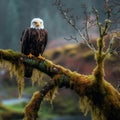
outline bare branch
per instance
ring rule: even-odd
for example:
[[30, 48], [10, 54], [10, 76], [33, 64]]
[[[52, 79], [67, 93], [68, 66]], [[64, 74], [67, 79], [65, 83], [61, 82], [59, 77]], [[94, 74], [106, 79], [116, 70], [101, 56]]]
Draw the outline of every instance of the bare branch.
[[111, 19], [110, 21], [111, 15], [111, 10], [108, 3], [108, 0], [104, 0], [105, 2], [105, 6], [107, 15], [107, 19], [105, 21], [105, 26], [103, 31], [103, 35], [106, 35], [107, 34], [111, 24]]
[[[120, 46], [117, 47], [113, 47], [113, 45], [111, 45], [111, 49], [109, 50], [110, 54], [117, 55], [118, 56], [120, 54]], [[120, 38], [116, 36], [113, 36], [113, 40], [117, 39], [120, 40]], [[112, 42], [112, 41], [111, 42]], [[111, 43], [112, 44], [112, 43]]]
[[102, 35], [102, 26], [103, 26], [99, 21], [99, 19], [98, 10], [93, 7], [93, 13], [95, 13], [96, 19], [96, 23], [99, 29], [99, 33], [101, 37]]
[[60, 12], [63, 17], [67, 22], [69, 24], [77, 31], [79, 36], [81, 37], [79, 38], [83, 38], [82, 39], [93, 52], [97, 51], [96, 50], [93, 45], [89, 42], [89, 37], [87, 29], [89, 28], [86, 28], [86, 30], [87, 34], [86, 32], [87, 37], [85, 37], [84, 33], [83, 35], [80, 29], [77, 25], [76, 22], [77, 24], [77, 19], [75, 18], [79, 18], [78, 17], [71, 15], [67, 14], [70, 12], [71, 12], [72, 9], [68, 10], [70, 9], [64, 9], [63, 7], [63, 3], [62, 5], [61, 0], [56, 0], [54, 4]]
[[84, 9], [85, 21], [85, 29], [86, 33], [85, 31], [86, 37], [86, 38], [89, 42], [90, 40], [88, 30], [88, 22], [89, 18], [87, 14], [87, 9], [85, 5], [84, 4]]
[[71, 35], [70, 38], [64, 38], [65, 40], [69, 40], [67, 41], [73, 40], [78, 43], [79, 41], [77, 38]]
[[113, 52], [112, 51], [113, 42], [115, 37], [113, 36], [110, 41], [109, 44], [109, 45], [106, 51], [106, 55], [109, 53]]

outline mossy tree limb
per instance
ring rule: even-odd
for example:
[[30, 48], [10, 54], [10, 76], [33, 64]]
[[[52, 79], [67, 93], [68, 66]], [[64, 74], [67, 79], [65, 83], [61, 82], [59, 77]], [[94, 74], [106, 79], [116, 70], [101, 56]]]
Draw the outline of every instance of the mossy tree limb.
[[[21, 64], [28, 65], [41, 71], [45, 73], [51, 77], [53, 82], [56, 85], [54, 86], [62, 87], [64, 86], [69, 88], [75, 91], [80, 97], [80, 107], [84, 113], [91, 112], [92, 118], [94, 120], [119, 120], [120, 118], [120, 114], [119, 116], [120, 110], [120, 95], [119, 93], [113, 86], [103, 79], [100, 86], [99, 85], [97, 82], [97, 80], [99, 76], [89, 75], [83, 75], [76, 72], [73, 72], [61, 66], [53, 64], [52, 62], [46, 59], [45, 60], [43, 59], [33, 58], [31, 59], [24, 55], [17, 52], [15, 52], [8, 50], [0, 50], [1, 61], [8, 61], [14, 64], [14, 62], [17, 63]], [[31, 110], [27, 111], [26, 110], [25, 118], [31, 114], [33, 118], [36, 118], [40, 103], [39, 103], [42, 99], [39, 93], [39, 92], [34, 95], [38, 97], [35, 97], [34, 96], [33, 99], [30, 101], [33, 101], [31, 105], [31, 102], [30, 102], [27, 107]], [[48, 89], [47, 89], [46, 92], [50, 90]], [[35, 98], [37, 98], [35, 101], [34, 100], [34, 99]], [[53, 87], [49, 88], [52, 89], [52, 88]], [[29, 106], [33, 105], [32, 106], [32, 107]], [[37, 105], [37, 109], [36, 107]]]
[[37, 117], [38, 119], [38, 113], [40, 106], [41, 103], [45, 96], [49, 91], [55, 87], [55, 85], [53, 81], [50, 81], [52, 82], [48, 82], [50, 83], [46, 85], [39, 91], [36, 91], [33, 95], [32, 99], [31, 100], [28, 104], [29, 105], [26, 105], [25, 109], [25, 113], [24, 120], [34, 120], [32, 119], [36, 120]]
[[100, 85], [104, 78], [104, 61], [107, 55], [110, 51], [109, 52], [109, 48], [105, 51], [104, 52], [105, 44], [105, 37], [107, 34], [111, 25], [111, 21], [110, 19], [111, 15], [111, 11], [109, 5], [108, 6], [108, 1], [104, 0], [105, 4], [105, 9], [107, 14], [107, 18], [104, 22], [104, 24], [99, 22], [99, 14], [97, 9], [93, 8], [94, 14], [95, 12], [96, 19], [96, 23], [99, 30], [99, 38], [97, 40], [97, 49], [95, 55], [94, 53], [96, 62], [97, 65], [93, 72], [93, 73], [97, 80], [97, 83]]

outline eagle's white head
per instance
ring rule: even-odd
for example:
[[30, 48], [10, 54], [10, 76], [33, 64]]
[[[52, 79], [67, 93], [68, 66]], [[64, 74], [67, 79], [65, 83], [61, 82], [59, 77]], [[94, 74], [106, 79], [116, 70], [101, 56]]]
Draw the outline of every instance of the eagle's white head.
[[44, 23], [42, 19], [38, 18], [33, 18], [31, 22], [30, 28], [40, 29], [44, 29]]

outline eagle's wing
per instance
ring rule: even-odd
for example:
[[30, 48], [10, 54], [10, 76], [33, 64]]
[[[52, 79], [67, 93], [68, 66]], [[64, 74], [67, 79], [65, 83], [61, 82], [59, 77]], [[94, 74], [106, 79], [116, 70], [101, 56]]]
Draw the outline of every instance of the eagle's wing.
[[21, 44], [21, 52], [27, 55], [29, 54], [29, 47], [28, 49], [29, 45], [28, 47], [30, 38], [30, 34], [29, 30], [30, 32], [29, 28], [25, 29], [23, 32], [20, 40]]
[[[23, 31], [20, 41], [21, 43], [21, 52], [25, 54], [26, 55], [28, 55], [30, 52], [29, 48], [30, 34], [30, 29], [28, 28]], [[33, 68], [26, 65], [25, 64], [24, 71], [24, 77], [26, 77], [30, 78], [32, 76]]]
[[41, 55], [42, 55], [46, 47], [48, 40], [48, 34], [46, 30], [45, 33], [44, 44], [43, 43], [41, 50], [42, 48]]

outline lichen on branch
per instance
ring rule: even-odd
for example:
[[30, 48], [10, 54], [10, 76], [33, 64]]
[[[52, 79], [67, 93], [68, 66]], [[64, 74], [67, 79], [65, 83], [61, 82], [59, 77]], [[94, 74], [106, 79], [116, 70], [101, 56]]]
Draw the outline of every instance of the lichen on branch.
[[[119, 114], [120, 110], [120, 95], [119, 93], [113, 86], [103, 79], [100, 85], [97, 83], [97, 79], [96, 76], [92, 75], [83, 75], [76, 72], [73, 72], [61, 66], [57, 65], [46, 59], [45, 60], [43, 59], [33, 58], [31, 59], [24, 55], [17, 52], [12, 51], [8, 50], [0, 50], [0, 58], [2, 62], [5, 61], [9, 62], [13, 64], [18, 63], [21, 65], [28, 65], [32, 67], [45, 73], [51, 77], [54, 85], [59, 88], [64, 87], [69, 88], [75, 91], [80, 97], [80, 107], [84, 113], [86, 113], [91, 112], [92, 116], [92, 119], [105, 120], [113, 119], [119, 120], [120, 118]], [[25, 120], [30, 120], [29, 117], [31, 117], [35, 119], [37, 118], [37, 113], [39, 109], [41, 101], [43, 100], [44, 96], [44, 95], [41, 98], [41, 96], [40, 92], [36, 92], [33, 97], [31, 101], [26, 107], [25, 116]], [[45, 90], [46, 91], [45, 94], [49, 92], [49, 91], [53, 89], [53, 87], [52, 86], [49, 90], [45, 87], [42, 88], [46, 88], [43, 91], [44, 94], [44, 91]], [[50, 84], [48, 83], [47, 85], [49, 86]], [[38, 96], [36, 97], [34, 97], [34, 96]], [[114, 112], [113, 110], [114, 108]]]

